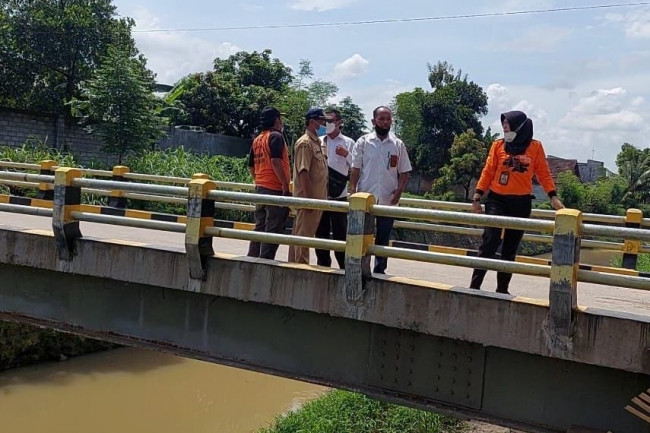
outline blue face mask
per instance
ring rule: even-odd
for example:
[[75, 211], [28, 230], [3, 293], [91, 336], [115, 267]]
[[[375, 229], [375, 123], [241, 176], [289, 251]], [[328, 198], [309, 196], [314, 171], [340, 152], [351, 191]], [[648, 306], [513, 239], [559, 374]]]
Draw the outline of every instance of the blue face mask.
[[317, 131], [317, 135], [320, 136], [324, 136], [326, 133], [326, 127], [323, 125], [319, 126], [319, 127]]

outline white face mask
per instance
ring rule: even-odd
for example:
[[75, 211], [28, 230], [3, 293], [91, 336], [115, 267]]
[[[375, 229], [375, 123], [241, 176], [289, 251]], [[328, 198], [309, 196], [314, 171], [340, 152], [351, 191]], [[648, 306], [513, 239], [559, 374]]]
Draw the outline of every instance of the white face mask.
[[509, 132], [504, 133], [504, 140], [509, 143], [514, 141], [517, 135], [517, 133], [513, 131], [509, 131]]
[[326, 122], [326, 134], [329, 134], [333, 132], [336, 128], [336, 124], [332, 122]]
[[524, 121], [515, 131], [511, 131], [504, 133], [504, 138], [505, 142], [510, 143], [514, 141], [520, 129], [523, 127], [526, 122]]

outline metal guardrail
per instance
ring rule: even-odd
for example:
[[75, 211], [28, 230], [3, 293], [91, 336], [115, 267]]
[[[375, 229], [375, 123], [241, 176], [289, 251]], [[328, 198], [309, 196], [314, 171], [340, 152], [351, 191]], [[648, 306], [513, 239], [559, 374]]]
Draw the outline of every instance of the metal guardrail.
[[[542, 233], [552, 233], [556, 227], [555, 221], [503, 217], [429, 209], [373, 205], [367, 210], [370, 215], [376, 216], [473, 225], [484, 225], [534, 231]], [[366, 253], [440, 263], [483, 268], [491, 270], [548, 276], [550, 267], [523, 263], [515, 263], [472, 257], [462, 257], [440, 253], [426, 252], [368, 245]], [[100, 191], [119, 189], [140, 198], [164, 201], [171, 199], [178, 204], [185, 204], [190, 191], [188, 187], [81, 178], [72, 177], [69, 183], [70, 187], [93, 193]], [[351, 212], [349, 203], [343, 202], [264, 195], [215, 189], [208, 192], [202, 200], [231, 202], [244, 201], [248, 203], [288, 206], [294, 208], [318, 209], [339, 212]], [[345, 251], [345, 242], [301, 238], [217, 227], [204, 227], [203, 235], [227, 237], [235, 239], [251, 240]], [[187, 231], [187, 225], [179, 222], [156, 221], [134, 218], [112, 216], [72, 210], [69, 215], [75, 220], [138, 227], [177, 232]], [[580, 227], [582, 235], [616, 237], [640, 241], [650, 241], [650, 231], [636, 228], [616, 227], [582, 223]], [[10, 172], [0, 172], [0, 178], [15, 182], [53, 183], [56, 176]], [[38, 208], [32, 209], [12, 204], [0, 204], [0, 211], [17, 212], [36, 215], [53, 216], [52, 210]], [[476, 234], [482, 230], [472, 228], [429, 225], [433, 229], [443, 229], [465, 234], [469, 233]], [[398, 221], [396, 227], [425, 228], [425, 223]], [[583, 240], [614, 249], [620, 249], [620, 244]], [[599, 280], [598, 275], [579, 273], [592, 282]], [[624, 282], [627, 277], [623, 276], [610, 281]], [[543, 236], [545, 242], [554, 239], [550, 236]], [[631, 280], [633, 285], [638, 286], [636, 280]]]
[[[471, 204], [433, 200], [417, 199], [403, 197], [400, 201], [400, 206], [430, 209], [458, 211], [471, 211]], [[133, 173], [128, 171], [128, 167], [119, 166], [115, 167], [126, 169], [119, 177], [128, 180], [186, 185], [192, 180], [191, 178]], [[583, 221], [605, 224], [625, 225], [627, 219], [622, 216], [583, 213]], [[254, 191], [256, 187], [252, 184], [235, 182], [214, 181], [218, 189], [250, 191]], [[23, 163], [18, 163], [6, 161], [0, 161], [0, 167], [37, 171], [42, 170], [41, 164]], [[115, 171], [79, 168], [84, 175], [102, 177], [115, 177]], [[546, 219], [555, 219], [555, 211], [538, 209], [532, 209], [531, 218]], [[640, 222], [641, 227], [650, 227], [650, 218], [645, 218]], [[61, 168], [57, 165], [48, 165], [50, 170]]]

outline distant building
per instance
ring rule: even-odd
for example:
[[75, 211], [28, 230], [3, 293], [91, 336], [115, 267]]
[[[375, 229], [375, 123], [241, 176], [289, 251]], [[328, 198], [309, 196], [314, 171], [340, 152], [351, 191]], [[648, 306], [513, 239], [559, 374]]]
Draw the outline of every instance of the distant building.
[[[580, 163], [575, 159], [566, 159], [548, 155], [547, 158], [550, 170], [554, 180], [557, 180], [557, 176], [565, 171], [569, 171], [575, 175], [582, 183], [590, 183], [611, 175], [611, 172], [604, 167], [604, 163], [600, 161], [589, 160], [585, 163]], [[533, 179], [533, 195], [535, 196], [534, 203], [545, 202], [548, 198], [542, 187], [538, 183], [536, 178]]]

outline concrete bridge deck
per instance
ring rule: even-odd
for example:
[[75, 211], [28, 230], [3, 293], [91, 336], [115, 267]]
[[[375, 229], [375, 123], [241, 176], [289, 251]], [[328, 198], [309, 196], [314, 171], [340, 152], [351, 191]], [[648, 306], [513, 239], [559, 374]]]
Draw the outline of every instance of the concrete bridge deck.
[[[578, 282], [578, 304], [584, 308], [595, 308], [650, 316], [650, 290], [646, 291]], [[389, 259], [388, 277], [378, 276], [376, 278], [389, 278], [402, 277], [431, 282], [451, 287], [467, 287], [471, 274], [471, 269], [432, 263], [426, 263], [397, 259]], [[94, 237], [100, 239], [115, 239], [184, 252], [184, 238], [183, 234], [83, 222], [80, 225], [85, 237]], [[515, 296], [520, 296], [544, 301], [548, 301], [549, 280], [545, 278], [518, 274], [513, 276], [510, 292]], [[0, 212], [0, 226], [45, 230], [51, 232], [51, 222], [49, 218]], [[218, 238], [213, 240], [214, 251], [219, 253], [245, 256], [248, 248], [248, 241]], [[494, 271], [489, 271], [484, 283], [484, 290], [494, 291], [496, 284], [496, 277]], [[280, 245], [276, 258], [280, 261], [286, 261], [288, 247]], [[316, 257], [311, 249], [311, 263], [316, 264]]]

